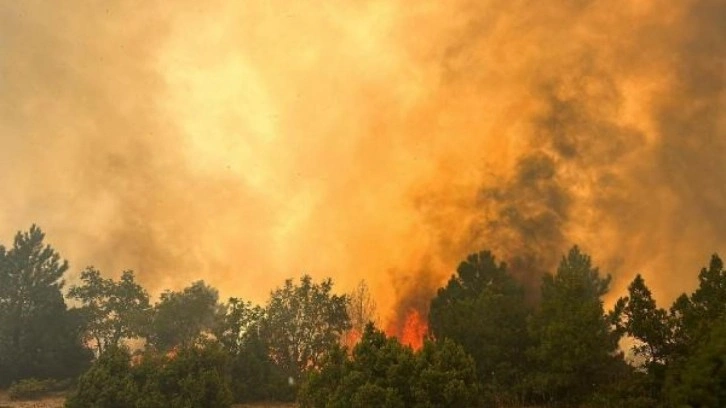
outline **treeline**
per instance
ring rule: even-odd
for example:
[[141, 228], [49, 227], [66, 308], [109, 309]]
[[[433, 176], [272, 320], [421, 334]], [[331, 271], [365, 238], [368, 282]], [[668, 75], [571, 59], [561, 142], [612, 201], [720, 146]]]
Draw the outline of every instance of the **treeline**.
[[236, 298], [220, 301], [217, 290], [200, 280], [179, 291], [165, 291], [154, 305], [131, 271], [123, 272], [119, 279], [110, 279], [91, 267], [82, 272], [78, 283], [65, 289], [63, 278], [69, 266], [52, 247], [45, 244], [43, 231], [36, 227], [17, 234], [11, 248], [0, 246], [0, 387], [45, 384], [52, 380], [73, 379], [67, 407], [228, 407], [235, 402], [270, 400], [295, 401], [302, 407], [513, 407], [534, 406], [635, 407], [726, 407], [726, 271], [717, 255], [699, 275], [699, 286], [693, 294], [680, 296], [668, 311], [657, 307], [643, 279], [638, 275], [611, 311], [606, 311], [602, 300], [611, 283], [577, 247], [569, 251], [555, 272], [544, 276], [537, 302], [526, 298], [523, 287], [489, 251], [470, 255], [431, 301], [428, 338], [420, 350], [414, 350], [375, 328], [375, 306], [364, 284], [348, 295], [335, 294], [331, 279], [316, 282], [308, 276], [283, 282], [262, 306]]

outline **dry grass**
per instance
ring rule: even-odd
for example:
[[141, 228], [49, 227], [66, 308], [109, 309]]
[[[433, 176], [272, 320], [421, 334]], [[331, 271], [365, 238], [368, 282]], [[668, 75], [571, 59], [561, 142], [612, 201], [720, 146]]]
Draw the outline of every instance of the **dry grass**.
[[65, 400], [64, 396], [53, 396], [41, 398], [36, 400], [18, 401], [11, 401], [5, 391], [0, 391], [0, 408], [62, 408]]
[[[64, 403], [65, 398], [61, 396], [48, 397], [35, 400], [21, 401], [11, 401], [5, 391], [0, 391], [0, 408], [62, 408]], [[295, 404], [290, 404], [270, 402], [271, 403], [243, 404], [238, 404], [233, 406], [233, 408], [296, 408]]]

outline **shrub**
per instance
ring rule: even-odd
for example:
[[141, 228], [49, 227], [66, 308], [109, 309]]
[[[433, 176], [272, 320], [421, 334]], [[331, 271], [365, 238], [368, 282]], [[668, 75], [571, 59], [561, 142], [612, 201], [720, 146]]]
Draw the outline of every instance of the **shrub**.
[[420, 407], [463, 407], [476, 406], [478, 402], [478, 388], [474, 361], [460, 346], [449, 340], [442, 342], [427, 342], [422, 350], [415, 353], [409, 348], [400, 344], [395, 338], [389, 338], [372, 326], [368, 326], [361, 340], [354, 349], [351, 356], [347, 356], [344, 349], [336, 348], [330, 351], [321, 370], [312, 373], [301, 387], [299, 398], [300, 406], [304, 408], [323, 407], [360, 407], [377, 406], [389, 408]]
[[45, 396], [54, 392], [61, 391], [68, 388], [69, 384], [69, 381], [61, 381], [50, 379], [41, 380], [33, 378], [24, 379], [12, 384], [8, 389], [8, 394], [11, 400], [19, 400], [34, 399]]
[[77, 391], [66, 400], [66, 408], [100, 407], [105, 408], [183, 408], [192, 407], [225, 408], [231, 406], [232, 398], [228, 365], [228, 356], [215, 344], [208, 344], [203, 347], [190, 347], [178, 350], [174, 355], [164, 355], [153, 352], [146, 352], [138, 364], [132, 365], [128, 350], [124, 348], [112, 348], [104, 352], [87, 372], [80, 379]]
[[85, 408], [89, 407], [120, 408], [133, 407], [137, 395], [136, 390], [137, 388], [133, 381], [131, 374], [130, 355], [128, 349], [121, 347], [112, 347], [103, 352], [88, 371], [80, 377], [77, 389], [67, 400], [65, 406], [69, 408]]

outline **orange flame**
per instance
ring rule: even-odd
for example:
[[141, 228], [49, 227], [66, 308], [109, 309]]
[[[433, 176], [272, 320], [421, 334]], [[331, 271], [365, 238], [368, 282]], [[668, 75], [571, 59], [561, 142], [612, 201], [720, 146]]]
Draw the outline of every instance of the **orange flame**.
[[427, 322], [422, 317], [418, 310], [411, 310], [407, 316], [400, 334], [399, 339], [403, 345], [407, 345], [416, 350], [420, 349], [423, 345], [424, 337], [428, 330]]

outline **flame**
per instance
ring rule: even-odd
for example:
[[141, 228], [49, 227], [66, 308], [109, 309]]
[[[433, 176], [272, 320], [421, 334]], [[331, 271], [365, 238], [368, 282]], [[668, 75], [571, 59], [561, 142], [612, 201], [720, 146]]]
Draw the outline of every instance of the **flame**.
[[353, 328], [343, 334], [341, 341], [343, 345], [347, 347], [351, 350], [362, 338], [362, 332], [357, 329]]
[[428, 325], [425, 319], [423, 318], [418, 310], [412, 309], [406, 316], [402, 327], [398, 328], [394, 327], [389, 327], [388, 334], [398, 337], [401, 343], [410, 347], [415, 350], [419, 350], [423, 345], [424, 337], [428, 331]]

